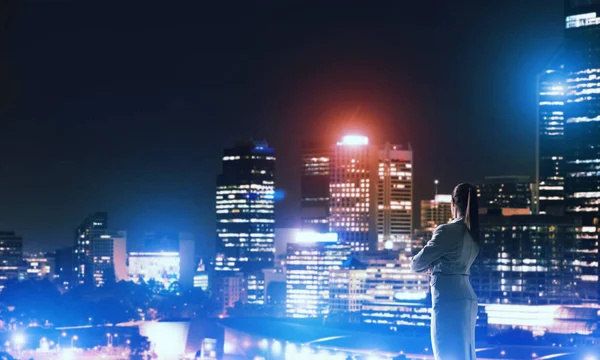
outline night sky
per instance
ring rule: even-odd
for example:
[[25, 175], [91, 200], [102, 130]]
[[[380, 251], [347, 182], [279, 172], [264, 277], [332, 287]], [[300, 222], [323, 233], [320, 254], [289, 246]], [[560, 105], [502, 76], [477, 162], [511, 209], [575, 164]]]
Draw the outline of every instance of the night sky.
[[478, 181], [487, 175], [534, 175], [535, 74], [543, 68], [561, 42], [564, 23], [562, 0], [426, 1], [363, 2], [245, 1], [209, 5], [207, 1], [0, 1], [0, 229], [13, 230], [24, 236], [26, 251], [48, 250], [73, 243], [73, 230], [89, 212], [108, 211], [110, 228], [128, 230], [133, 243], [145, 230], [178, 230], [195, 232], [203, 254], [210, 252], [215, 239], [214, 191], [222, 150], [241, 137], [266, 138], [277, 151], [277, 187], [287, 195], [276, 207], [278, 227], [296, 224], [299, 206], [300, 142], [306, 138], [333, 142], [345, 132], [363, 132], [375, 142], [411, 143], [415, 153], [415, 202], [432, 196], [434, 178], [439, 178], [444, 192], [460, 181]]

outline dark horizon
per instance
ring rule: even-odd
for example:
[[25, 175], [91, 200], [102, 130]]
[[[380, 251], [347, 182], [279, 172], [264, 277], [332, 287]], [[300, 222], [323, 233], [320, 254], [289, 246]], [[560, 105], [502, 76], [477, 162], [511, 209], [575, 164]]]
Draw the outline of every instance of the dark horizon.
[[91, 212], [107, 210], [110, 229], [127, 230], [133, 243], [145, 231], [192, 231], [206, 255], [215, 243], [215, 188], [223, 151], [242, 138], [265, 138], [277, 153], [276, 187], [287, 195], [277, 206], [277, 227], [296, 225], [299, 206], [300, 142], [312, 138], [333, 143], [346, 132], [362, 132], [375, 142], [410, 143], [414, 151], [414, 203], [433, 196], [433, 179], [440, 179], [440, 193], [449, 192], [457, 182], [476, 182], [493, 175], [534, 175], [536, 96], [536, 75], [548, 62], [564, 37], [563, 0], [468, 2], [459, 4], [437, 1], [391, 5], [374, 9], [366, 2], [316, 4], [307, 2], [224, 5], [185, 1], [165, 7], [162, 2], [91, 2], [29, 1], [0, 4], [0, 118], [4, 135], [0, 145], [0, 230], [13, 230], [24, 237], [26, 251], [48, 250], [72, 244], [74, 228]]

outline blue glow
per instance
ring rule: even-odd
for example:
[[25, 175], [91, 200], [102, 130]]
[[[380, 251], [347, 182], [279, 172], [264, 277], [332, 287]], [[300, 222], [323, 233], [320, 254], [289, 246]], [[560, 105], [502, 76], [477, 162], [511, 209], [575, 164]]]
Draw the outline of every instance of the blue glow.
[[275, 201], [279, 201], [284, 199], [286, 196], [286, 194], [284, 190], [275, 190], [274, 195], [273, 197]]

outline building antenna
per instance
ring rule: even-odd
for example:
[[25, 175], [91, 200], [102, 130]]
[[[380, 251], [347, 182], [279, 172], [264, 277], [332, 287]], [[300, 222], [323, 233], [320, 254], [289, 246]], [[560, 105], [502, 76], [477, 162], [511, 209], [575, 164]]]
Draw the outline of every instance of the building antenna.
[[438, 190], [439, 180], [437, 179], [434, 180], [435, 192], [435, 193], [436, 198], [438, 194]]

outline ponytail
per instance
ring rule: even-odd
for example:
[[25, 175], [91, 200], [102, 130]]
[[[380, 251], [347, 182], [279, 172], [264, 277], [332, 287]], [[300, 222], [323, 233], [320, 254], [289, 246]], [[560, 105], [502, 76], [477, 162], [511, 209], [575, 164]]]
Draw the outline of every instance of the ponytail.
[[466, 183], [461, 183], [455, 187], [452, 196], [455, 205], [459, 215], [464, 217], [464, 224], [475, 242], [479, 243], [479, 215], [478, 200], [475, 187]]

